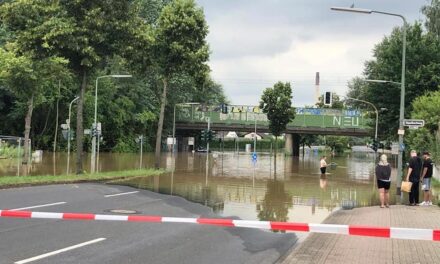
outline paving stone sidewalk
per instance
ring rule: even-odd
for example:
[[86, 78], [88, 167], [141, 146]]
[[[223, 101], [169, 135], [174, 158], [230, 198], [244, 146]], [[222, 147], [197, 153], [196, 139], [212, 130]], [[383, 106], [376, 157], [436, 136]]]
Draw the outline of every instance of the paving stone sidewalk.
[[[353, 236], [330, 234], [324, 234], [312, 233], [286, 257], [282, 260], [282, 264], [299, 263], [406, 263], [440, 263], [440, 242], [415, 240], [407, 240], [383, 238]], [[396, 205], [391, 207], [382, 209], [378, 206], [372, 207], [358, 208], [351, 210], [341, 210], [336, 212], [326, 219], [323, 223], [330, 224], [341, 224], [416, 228], [440, 229], [440, 207], [436, 206], [416, 206]]]

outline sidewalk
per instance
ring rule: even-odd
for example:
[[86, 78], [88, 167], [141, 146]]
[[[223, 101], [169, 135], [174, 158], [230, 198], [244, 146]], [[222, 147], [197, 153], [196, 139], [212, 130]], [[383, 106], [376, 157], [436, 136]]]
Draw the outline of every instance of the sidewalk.
[[[409, 263], [440, 263], [440, 242], [425, 241], [353, 236], [330, 234], [324, 234], [312, 233], [280, 263], [284, 264], [297, 263]], [[323, 223], [330, 224], [341, 224], [396, 227], [440, 229], [440, 208], [437, 206], [428, 206], [430, 207], [418, 206], [414, 207], [402, 205], [396, 205], [391, 207], [382, 209], [377, 206], [372, 207], [358, 208], [351, 210], [341, 210], [336, 212], [327, 218]]]

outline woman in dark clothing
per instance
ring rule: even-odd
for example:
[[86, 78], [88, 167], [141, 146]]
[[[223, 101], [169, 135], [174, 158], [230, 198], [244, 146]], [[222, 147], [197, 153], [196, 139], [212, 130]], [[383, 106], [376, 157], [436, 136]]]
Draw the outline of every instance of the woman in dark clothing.
[[381, 208], [387, 207], [388, 209], [389, 205], [389, 192], [391, 180], [390, 178], [391, 174], [391, 167], [390, 165], [387, 161], [387, 156], [383, 153], [380, 158], [380, 160], [375, 170], [377, 179], [377, 183], [379, 191], [379, 196], [381, 204]]

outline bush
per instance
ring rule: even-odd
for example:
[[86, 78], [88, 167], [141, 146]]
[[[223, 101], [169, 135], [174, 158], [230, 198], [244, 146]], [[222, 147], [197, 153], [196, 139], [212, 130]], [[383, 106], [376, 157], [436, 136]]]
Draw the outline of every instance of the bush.
[[18, 148], [14, 146], [10, 146], [7, 144], [3, 143], [0, 148], [0, 157], [5, 158], [16, 158], [22, 156], [23, 152], [23, 149], [18, 149]]

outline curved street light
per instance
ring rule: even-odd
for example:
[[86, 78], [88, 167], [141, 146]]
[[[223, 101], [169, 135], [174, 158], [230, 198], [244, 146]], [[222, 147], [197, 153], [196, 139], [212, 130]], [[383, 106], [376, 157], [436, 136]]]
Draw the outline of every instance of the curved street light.
[[376, 117], [375, 128], [375, 141], [377, 141], [378, 125], [378, 110], [374, 104], [370, 102], [363, 100], [349, 97], [343, 96], [341, 96], [349, 100], [357, 101], [371, 105], [374, 108]]
[[[97, 102], [98, 94], [97, 96], [98, 87], [98, 83], [99, 79], [106, 78], [130, 78], [133, 76], [131, 75], [106, 75], [102, 76], [99, 76], [96, 78], [95, 93], [94, 118], [94, 122], [92, 128], [92, 145], [91, 166], [91, 173], [95, 173], [96, 161], [96, 151], [97, 121]], [[98, 141], [98, 148], [99, 146], [99, 139]]]
[[402, 168], [403, 146], [403, 130], [404, 132], [403, 123], [404, 116], [405, 84], [405, 70], [406, 48], [406, 33], [407, 23], [405, 17], [399, 14], [391, 13], [368, 9], [355, 8], [337, 7], [331, 7], [331, 10], [336, 11], [351, 12], [365, 14], [370, 14], [374, 13], [392, 16], [398, 17], [403, 20], [403, 26], [402, 43], [403, 41], [402, 50], [402, 59], [401, 82], [400, 81], [401, 89], [400, 104], [399, 125], [399, 129], [398, 133], [399, 137], [398, 167], [397, 184], [397, 189], [396, 194], [401, 196], [401, 186], [400, 188], [402, 177]]
[[67, 170], [66, 174], [69, 174], [70, 158], [70, 149], [71, 131], [70, 126], [71, 116], [71, 112], [72, 104], [81, 97], [77, 96], [70, 102], [69, 106], [68, 121], [67, 125], [68, 129], [68, 148], [67, 146], [68, 151], [67, 156]]

